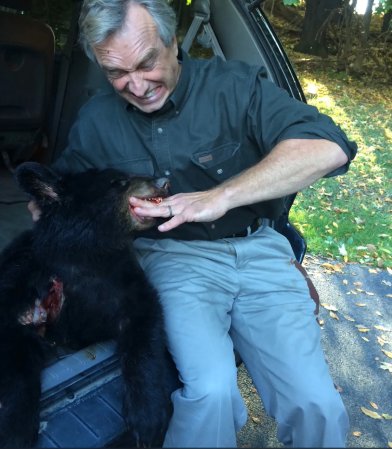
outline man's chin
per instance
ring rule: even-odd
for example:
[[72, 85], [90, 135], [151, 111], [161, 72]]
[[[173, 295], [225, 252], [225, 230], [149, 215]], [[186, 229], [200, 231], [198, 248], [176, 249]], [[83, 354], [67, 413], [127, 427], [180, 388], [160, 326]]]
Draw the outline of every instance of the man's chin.
[[168, 97], [168, 94], [159, 96], [155, 98], [144, 100], [140, 100], [132, 96], [125, 96], [125, 98], [128, 102], [141, 111], [145, 113], [150, 113], [155, 112], [161, 109], [165, 103]]

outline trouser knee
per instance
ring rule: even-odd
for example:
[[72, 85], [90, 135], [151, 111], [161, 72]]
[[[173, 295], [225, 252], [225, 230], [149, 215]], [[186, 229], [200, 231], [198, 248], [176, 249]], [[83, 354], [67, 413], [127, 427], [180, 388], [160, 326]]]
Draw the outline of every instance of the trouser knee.
[[292, 406], [285, 409], [285, 413], [278, 420], [278, 437], [281, 442], [296, 447], [344, 447], [349, 425], [348, 415], [339, 394], [337, 393], [323, 398], [302, 398], [296, 404], [292, 403]]

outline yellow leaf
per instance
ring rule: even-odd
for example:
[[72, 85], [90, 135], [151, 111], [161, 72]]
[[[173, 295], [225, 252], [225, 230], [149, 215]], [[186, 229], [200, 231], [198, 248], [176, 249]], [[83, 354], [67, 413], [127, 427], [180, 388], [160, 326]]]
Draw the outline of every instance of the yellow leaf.
[[386, 341], [382, 338], [378, 336], [377, 335], [377, 340], [380, 345], [380, 346], [384, 346], [386, 343]]
[[355, 322], [355, 319], [348, 315], [343, 315], [346, 320], [353, 322]]
[[378, 405], [376, 403], [372, 402], [370, 402], [370, 404], [374, 409], [378, 410]]
[[355, 303], [356, 306], [361, 307], [365, 307], [368, 305], [365, 303]]
[[362, 407], [361, 406], [361, 411], [367, 416], [373, 419], [382, 419], [381, 415], [376, 412], [366, 409], [368, 408]]
[[380, 366], [381, 369], [388, 371], [391, 373], [392, 373], [392, 363], [384, 362], [382, 362]]
[[392, 448], [392, 442], [390, 441], [388, 441], [388, 447], [391, 448]]
[[331, 318], [338, 320], [339, 320], [339, 318], [335, 312], [331, 311], [330, 310], [329, 316], [330, 314]]
[[330, 270], [337, 272], [341, 272], [342, 274], [342, 265], [338, 264], [324, 263], [320, 265], [320, 266], [325, 268], [329, 270]]
[[387, 420], [392, 420], [392, 415], [384, 413], [383, 412], [382, 417]]
[[392, 330], [390, 329], [389, 329], [381, 325], [375, 325], [374, 328], [382, 331], [389, 332]]
[[362, 435], [362, 432], [358, 431], [354, 431], [353, 433], [352, 431], [352, 435], [356, 437], [358, 437]]
[[392, 359], [392, 352], [390, 351], [382, 350], [383, 353], [388, 357]]
[[262, 421], [258, 418], [253, 416], [251, 418], [253, 422], [257, 423], [258, 424]]
[[335, 306], [324, 303], [321, 303], [320, 305], [327, 310], [335, 312], [337, 312], [337, 308]]
[[369, 339], [365, 337], [361, 337], [364, 341], [369, 342], [370, 340]]

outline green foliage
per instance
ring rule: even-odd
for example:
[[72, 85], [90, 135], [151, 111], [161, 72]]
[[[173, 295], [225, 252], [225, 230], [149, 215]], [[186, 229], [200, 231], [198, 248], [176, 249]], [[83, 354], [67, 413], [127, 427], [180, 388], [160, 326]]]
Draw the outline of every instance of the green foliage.
[[300, 74], [300, 79], [308, 98], [308, 102], [333, 118], [359, 146], [358, 154], [352, 163], [349, 172], [343, 176], [323, 179], [299, 194], [292, 209], [291, 220], [303, 233], [307, 239], [310, 253], [332, 257], [339, 260], [352, 261], [383, 267], [392, 265], [392, 243], [391, 239], [392, 223], [390, 218], [392, 198], [392, 95], [385, 92], [379, 92], [376, 86], [362, 84], [347, 77], [343, 78], [333, 71], [312, 68], [312, 73], [303, 70]]
[[300, 0], [283, 0], [283, 4], [286, 6], [298, 6], [300, 4]]
[[392, 10], [392, 0], [379, 0], [378, 6], [377, 7], [375, 11], [375, 13], [380, 14], [382, 14]]

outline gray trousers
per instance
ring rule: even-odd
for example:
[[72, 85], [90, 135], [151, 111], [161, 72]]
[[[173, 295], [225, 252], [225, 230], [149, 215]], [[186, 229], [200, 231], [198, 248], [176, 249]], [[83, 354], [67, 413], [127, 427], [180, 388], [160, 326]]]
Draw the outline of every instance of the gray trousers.
[[236, 431], [246, 423], [247, 415], [246, 408], [237, 386], [237, 373], [232, 347], [238, 350], [256, 387], [268, 414], [277, 420], [279, 440], [288, 446], [299, 447], [344, 447], [348, 426], [348, 417], [340, 396], [334, 387], [320, 346], [320, 330], [314, 315], [314, 308], [305, 279], [293, 263], [294, 256], [287, 240], [273, 229], [264, 225], [247, 237], [205, 241], [156, 240], [140, 238], [135, 241], [138, 259], [150, 280], [159, 292], [164, 312], [169, 349], [177, 366], [184, 387], [172, 393], [174, 411], [164, 442], [164, 447], [236, 447]]

